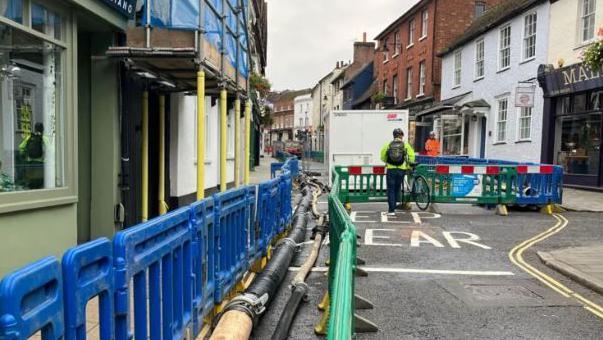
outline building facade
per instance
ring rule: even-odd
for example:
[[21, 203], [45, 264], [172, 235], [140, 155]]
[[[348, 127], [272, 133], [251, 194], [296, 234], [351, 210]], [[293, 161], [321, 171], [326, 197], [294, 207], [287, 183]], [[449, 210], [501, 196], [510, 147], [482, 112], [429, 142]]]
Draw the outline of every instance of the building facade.
[[312, 110], [312, 120], [316, 126], [316, 132], [312, 136], [314, 148], [313, 151], [322, 151], [324, 148], [324, 117], [335, 108], [334, 97], [336, 93], [334, 85], [332, 83], [333, 79], [337, 78], [341, 73], [345, 71], [345, 67], [342, 62], [337, 61], [334, 69], [318, 81], [312, 90]]
[[[473, 19], [501, 0], [468, 1], [464, 0], [421, 0], [414, 6], [392, 23], [375, 38], [378, 42], [378, 51], [375, 55], [374, 62], [375, 75], [379, 97], [383, 98], [380, 107], [390, 107], [410, 110], [412, 121], [415, 114], [428, 108], [440, 100], [441, 74], [441, 61], [435, 54], [448, 45], [472, 23]], [[411, 130], [414, 130], [413, 124], [411, 121]]]
[[102, 57], [106, 49], [114, 43], [118, 33], [125, 29], [128, 18], [134, 14], [134, 1], [124, 1], [125, 7], [113, 7], [113, 1], [90, 0], [52, 1], [9, 0], [0, 2], [0, 26], [3, 48], [0, 81], [2, 111], [0, 117], [0, 228], [3, 234], [0, 244], [0, 276], [13, 268], [47, 255], [59, 256], [65, 249], [102, 231], [91, 226], [97, 226], [100, 219], [95, 213], [93, 202], [98, 199], [106, 199], [108, 194], [102, 186], [107, 184], [94, 176], [115, 171], [105, 154], [120, 138], [109, 120], [117, 119], [119, 113], [118, 72], [118, 64]]
[[311, 132], [314, 127], [312, 117], [312, 109], [313, 103], [310, 90], [307, 91], [309, 92], [298, 96], [294, 98], [294, 136], [297, 135], [297, 131], [302, 130]]
[[544, 95], [543, 134], [541, 158], [543, 162], [561, 165], [564, 169], [564, 184], [592, 188], [603, 188], [603, 152], [601, 146], [603, 135], [602, 105], [603, 81], [600, 70], [592, 70], [581, 63], [580, 53], [602, 37], [596, 33], [603, 27], [603, 2], [599, 0], [550, 0], [551, 14], [548, 62], [542, 64], [539, 70], [538, 79]]
[[[543, 108], [543, 92], [537, 85], [537, 66], [547, 60], [549, 29], [549, 1], [529, 0], [514, 0], [500, 4], [480, 17], [453, 43], [442, 52], [442, 104], [419, 116], [417, 120], [432, 126], [441, 140], [442, 154], [531, 162], [540, 162]], [[522, 102], [524, 94], [528, 103]]]

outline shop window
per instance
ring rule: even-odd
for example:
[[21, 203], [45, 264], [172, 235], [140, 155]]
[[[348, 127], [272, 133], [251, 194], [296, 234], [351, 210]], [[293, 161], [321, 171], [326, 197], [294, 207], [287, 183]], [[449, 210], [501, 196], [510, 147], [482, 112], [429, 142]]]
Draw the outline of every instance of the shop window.
[[529, 140], [531, 137], [531, 133], [532, 111], [532, 107], [521, 107], [520, 110], [518, 126], [519, 130], [519, 140]]
[[0, 15], [1, 15], [9, 19], [18, 23], [23, 23], [23, 0], [0, 0]]
[[564, 167], [564, 172], [568, 174], [591, 175], [598, 175], [600, 163], [601, 131], [601, 113], [594, 113], [592, 114], [564, 116], [560, 118], [561, 133], [560, 148], [557, 155], [557, 162]]
[[64, 186], [64, 131], [63, 127], [64, 111], [64, 85], [63, 62], [64, 52], [62, 48], [6, 25], [0, 24], [0, 39], [4, 50], [0, 55], [0, 104], [2, 109], [0, 115], [0, 192], [55, 188]]
[[569, 113], [571, 110], [571, 97], [569, 96], [565, 96], [557, 98], [556, 103], [556, 115], [561, 115]]
[[508, 100], [509, 99], [505, 98], [498, 101], [497, 113], [496, 128], [496, 142], [504, 142], [506, 139], [507, 117], [508, 113]]
[[578, 95], [573, 96], [572, 109], [571, 113], [578, 113], [587, 111], [587, 94], [583, 93]]
[[603, 92], [599, 91], [594, 91], [596, 92], [591, 92], [589, 95], [590, 99], [589, 101], [590, 101], [589, 105], [591, 110], [600, 110], [601, 108], [601, 96], [603, 93]]
[[441, 122], [442, 126], [442, 139], [443, 155], [461, 155], [462, 150], [463, 130], [463, 120], [458, 117], [454, 116], [454, 118], [443, 118]]
[[32, 18], [32, 28], [37, 31], [45, 34], [59, 40], [61, 39], [62, 31], [61, 19], [59, 15], [43, 6], [32, 2], [31, 12]]

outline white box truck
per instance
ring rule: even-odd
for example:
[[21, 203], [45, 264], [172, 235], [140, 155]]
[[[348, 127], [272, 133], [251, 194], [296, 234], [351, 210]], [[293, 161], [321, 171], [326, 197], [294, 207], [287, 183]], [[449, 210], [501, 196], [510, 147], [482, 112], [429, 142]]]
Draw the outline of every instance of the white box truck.
[[380, 159], [380, 151], [385, 142], [393, 140], [392, 131], [398, 127], [404, 131], [406, 141], [408, 141], [409, 131], [409, 110], [345, 110], [343, 111], [333, 111], [326, 116], [325, 123], [325, 155], [327, 168], [329, 172], [329, 177], [331, 181], [331, 168], [336, 165], [373, 165], [384, 164]]

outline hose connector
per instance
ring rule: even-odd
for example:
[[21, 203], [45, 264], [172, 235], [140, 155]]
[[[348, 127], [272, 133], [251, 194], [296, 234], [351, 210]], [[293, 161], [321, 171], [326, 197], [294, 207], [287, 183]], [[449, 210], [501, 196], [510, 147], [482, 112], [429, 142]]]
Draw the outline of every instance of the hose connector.
[[261, 314], [263, 314], [266, 308], [269, 298], [268, 294], [264, 294], [260, 298], [253, 294], [245, 293], [234, 298], [230, 301], [224, 309], [223, 314], [231, 310], [237, 310], [246, 313], [252, 319], [254, 323]]

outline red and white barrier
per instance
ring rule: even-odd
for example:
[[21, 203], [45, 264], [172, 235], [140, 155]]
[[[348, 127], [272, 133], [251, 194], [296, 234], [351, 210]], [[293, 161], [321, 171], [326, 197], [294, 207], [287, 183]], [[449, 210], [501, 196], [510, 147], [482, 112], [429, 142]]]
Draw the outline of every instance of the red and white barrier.
[[385, 170], [385, 166], [350, 166], [348, 169], [348, 173], [351, 175], [384, 175], [386, 171]]
[[458, 165], [436, 165], [436, 174], [479, 174], [496, 175], [500, 173], [500, 166], [490, 166]]

